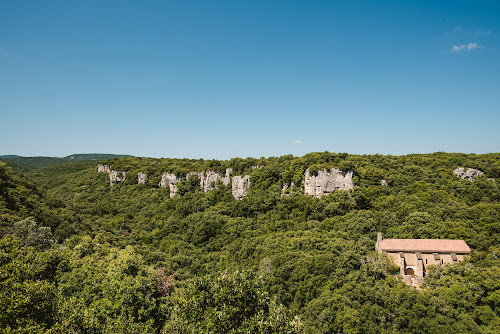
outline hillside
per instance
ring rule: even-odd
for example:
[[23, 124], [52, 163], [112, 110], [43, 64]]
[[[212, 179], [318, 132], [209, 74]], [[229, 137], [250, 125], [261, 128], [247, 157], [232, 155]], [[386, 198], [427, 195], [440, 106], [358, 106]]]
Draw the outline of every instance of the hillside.
[[10, 167], [16, 170], [25, 173], [37, 169], [71, 161], [98, 161], [112, 158], [129, 157], [131, 156], [126, 155], [102, 154], [94, 153], [89, 154], [76, 154], [70, 155], [66, 157], [61, 158], [57, 157], [45, 157], [41, 156], [33, 157], [26, 157], [15, 155], [4, 155], [0, 156], [0, 160], [2, 160]]
[[[58, 243], [65, 245], [64, 260], [83, 268], [80, 274], [72, 266], [55, 271], [56, 279], [46, 284], [65, 284], [67, 302], [45, 322], [41, 326], [49, 327], [75, 310], [83, 314], [93, 314], [100, 324], [81, 315], [71, 319], [69, 327], [76, 331], [90, 325], [97, 332], [104, 332], [103, 326], [138, 326], [152, 332], [199, 332], [201, 328], [214, 333], [243, 330], [248, 319], [256, 319], [258, 313], [249, 313], [246, 320], [235, 318], [228, 305], [242, 312], [239, 300], [256, 297], [263, 310], [280, 309], [285, 320], [268, 332], [347, 333], [432, 333], [441, 332], [494, 333], [500, 324], [500, 191], [500, 154], [453, 154], [441, 153], [399, 156], [366, 156], [321, 152], [298, 157], [289, 156], [255, 159], [211, 160], [128, 158], [112, 159], [101, 162], [112, 170], [126, 173], [125, 180], [111, 186], [108, 172], [97, 173], [97, 162], [73, 162], [39, 169], [26, 174], [45, 197], [59, 204], [58, 216], [69, 225], [52, 227]], [[451, 266], [437, 267], [427, 276], [422, 292], [410, 287], [397, 278], [397, 269], [373, 250], [378, 230], [388, 238], [413, 238], [464, 239], [474, 252], [468, 261]], [[106, 257], [114, 258], [116, 268], [130, 268], [121, 275], [133, 285], [143, 280], [143, 290], [133, 293], [146, 318], [108, 311], [105, 306], [108, 301], [131, 311], [133, 307], [120, 296], [110, 294], [112, 286], [101, 285], [118, 279], [111, 267], [102, 273], [92, 270], [92, 263], [107, 269]], [[306, 192], [307, 178], [327, 175], [322, 171], [334, 169], [352, 178], [352, 190], [331, 190], [318, 198]], [[232, 183], [219, 182], [208, 189], [201, 187], [202, 172], [213, 171], [223, 176], [228, 168], [232, 169]], [[250, 185], [240, 201], [234, 198], [234, 178], [247, 175]], [[458, 167], [473, 168], [484, 172], [471, 181], [453, 174]], [[158, 187], [166, 173], [175, 179], [176, 194], [170, 199], [174, 186]], [[157, 296], [151, 276], [164, 283], [161, 296]], [[238, 284], [248, 285], [248, 292], [256, 291], [253, 297], [238, 290]], [[138, 184], [138, 172], [148, 175], [145, 184]], [[88, 302], [80, 304], [73, 298], [80, 293]], [[244, 299], [231, 299], [224, 291], [240, 296]], [[291, 326], [294, 314], [301, 318]], [[271, 298], [276, 298], [276, 306], [271, 307]]]

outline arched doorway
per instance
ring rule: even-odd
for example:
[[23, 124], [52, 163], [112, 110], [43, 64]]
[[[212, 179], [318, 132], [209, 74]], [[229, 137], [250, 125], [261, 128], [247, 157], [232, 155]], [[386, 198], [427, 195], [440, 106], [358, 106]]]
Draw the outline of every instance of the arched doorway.
[[406, 275], [409, 275], [414, 276], [414, 270], [412, 268], [408, 268], [406, 272]]

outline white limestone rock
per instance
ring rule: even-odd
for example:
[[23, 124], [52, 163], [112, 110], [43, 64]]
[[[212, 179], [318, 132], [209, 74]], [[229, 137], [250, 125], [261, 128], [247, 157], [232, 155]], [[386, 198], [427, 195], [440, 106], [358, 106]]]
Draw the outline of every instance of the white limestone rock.
[[338, 190], [349, 190], [353, 188], [353, 183], [352, 179], [353, 173], [352, 171], [344, 172], [337, 169], [333, 168], [329, 170], [324, 169], [319, 171], [317, 176], [310, 175], [309, 169], [307, 169], [305, 174], [304, 193], [308, 195], [313, 196], [320, 199], [323, 195], [327, 195], [332, 192]]
[[196, 172], [191, 172], [187, 174], [186, 179], [191, 179], [189, 178], [196, 175], [200, 181], [200, 189], [205, 193], [211, 190], [216, 189], [219, 182], [227, 186], [231, 181], [230, 176], [232, 172], [232, 168], [227, 168], [224, 176], [214, 171]]
[[466, 179], [470, 181], [474, 181], [475, 176], [483, 175], [485, 174], [481, 171], [476, 169], [471, 168], [465, 169], [464, 167], [460, 167], [456, 169], [453, 172], [455, 175], [463, 179]]
[[244, 196], [245, 197], [249, 190], [250, 184], [250, 178], [249, 174], [244, 176], [234, 176], [232, 179], [232, 193], [233, 197], [237, 200], [241, 200]]
[[148, 180], [148, 175], [144, 173], [140, 172], [138, 174], [138, 184], [146, 184]]
[[168, 173], [164, 173], [159, 184], [160, 187], [165, 188], [168, 186], [170, 191], [170, 198], [173, 198], [178, 193], [178, 189], [176, 185], [180, 180], [180, 176], [179, 178], [174, 174]]
[[211, 190], [216, 189], [219, 182], [223, 182], [224, 178], [223, 176], [213, 171], [208, 171], [203, 173], [201, 178], [200, 179], [200, 184], [202, 191], [207, 192]]
[[125, 181], [126, 177], [126, 172], [120, 171], [110, 170], [109, 175], [110, 182], [110, 186], [112, 186], [116, 184], [117, 183]]
[[230, 176], [231, 175], [233, 171], [232, 168], [227, 168], [225, 174], [225, 178], [224, 176], [223, 183], [224, 185], [228, 185], [231, 181]]
[[110, 171], [110, 167], [106, 165], [98, 164], [98, 168], [97, 172], [100, 173], [109, 173]]
[[284, 183], [281, 192], [281, 197], [285, 196], [286, 197], [290, 196], [290, 194], [293, 190], [295, 184], [293, 182], [289, 185]]

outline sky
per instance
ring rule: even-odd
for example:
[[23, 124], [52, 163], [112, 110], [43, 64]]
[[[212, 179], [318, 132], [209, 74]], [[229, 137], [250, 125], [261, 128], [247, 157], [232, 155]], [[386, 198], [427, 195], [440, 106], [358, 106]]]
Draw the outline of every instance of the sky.
[[27, 156], [65, 156], [76, 153], [111, 153], [150, 157], [225, 159], [236, 157], [265, 157], [292, 154], [297, 156], [320, 151], [395, 155], [436, 152], [490, 153], [500, 151], [500, 1], [309, 1], [281, 0], [83, 1], [46, 1], [2, 0], [0, 4], [0, 153]]

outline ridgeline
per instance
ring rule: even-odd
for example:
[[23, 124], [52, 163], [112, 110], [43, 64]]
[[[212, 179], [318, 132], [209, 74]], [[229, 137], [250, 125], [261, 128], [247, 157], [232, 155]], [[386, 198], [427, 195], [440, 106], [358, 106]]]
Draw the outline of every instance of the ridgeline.
[[[22, 158], [8, 158], [0, 167], [1, 274], [0, 279], [0, 327], [8, 331], [101, 333], [110, 332], [139, 333], [496, 333], [500, 325], [500, 154], [435, 153], [392, 156], [320, 152], [299, 157], [289, 156], [254, 159], [209, 160], [124, 157], [101, 160], [77, 155], [72, 159], [33, 163], [28, 170], [8, 165]], [[473, 251], [465, 262], [430, 268], [420, 291], [405, 284], [398, 277], [399, 270], [384, 256], [375, 251], [376, 232], [382, 232], [386, 238], [464, 239]], [[234, 178], [249, 176], [244, 195], [234, 196]], [[110, 171], [124, 172], [121, 182], [110, 182]], [[110, 170], [98, 173], [98, 162]], [[162, 183], [165, 174], [169, 174], [169, 181]]]

